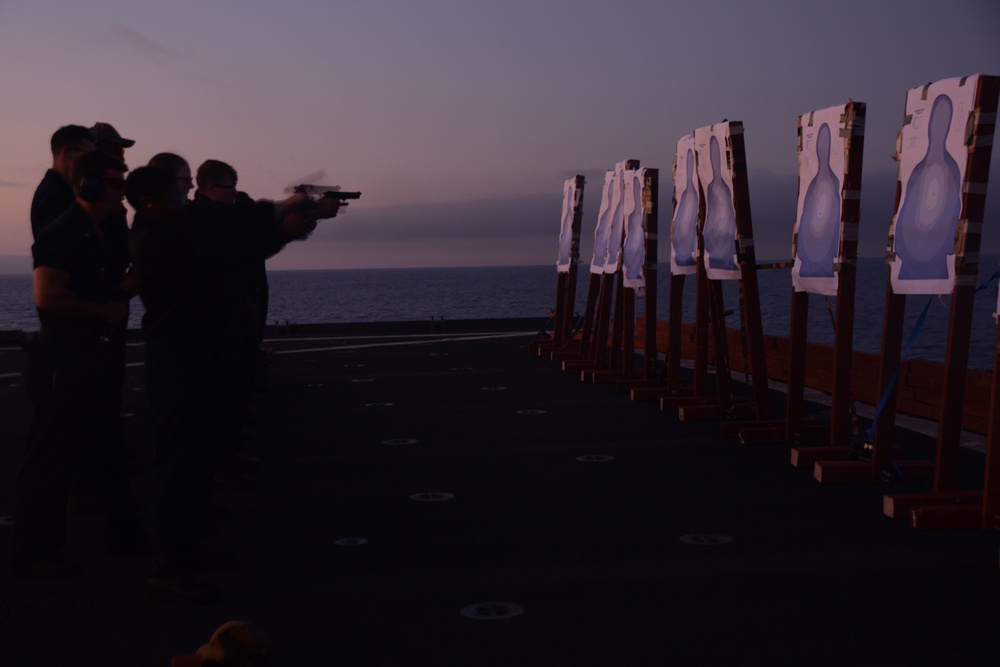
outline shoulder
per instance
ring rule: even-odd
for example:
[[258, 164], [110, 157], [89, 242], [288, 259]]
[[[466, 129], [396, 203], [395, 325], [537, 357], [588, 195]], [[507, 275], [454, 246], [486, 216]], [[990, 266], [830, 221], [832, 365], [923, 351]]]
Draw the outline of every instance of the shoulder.
[[75, 196], [71, 187], [57, 172], [49, 169], [36, 189], [31, 203], [31, 219], [33, 232], [37, 235], [75, 202]]
[[45, 174], [35, 191], [33, 198], [33, 203], [38, 203], [50, 200], [68, 200], [67, 207], [76, 199], [72, 188], [63, 177], [50, 168]]

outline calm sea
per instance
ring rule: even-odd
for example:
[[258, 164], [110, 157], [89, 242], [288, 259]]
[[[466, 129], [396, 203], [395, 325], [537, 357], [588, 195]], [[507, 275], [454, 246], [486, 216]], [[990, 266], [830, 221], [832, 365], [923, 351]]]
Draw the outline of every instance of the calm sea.
[[[271, 301], [268, 320], [285, 324], [428, 320], [432, 318], [473, 319], [546, 316], [555, 299], [556, 274], [554, 266], [302, 271], [269, 271]], [[880, 350], [887, 271], [883, 259], [860, 259], [856, 303], [855, 349], [876, 353]], [[949, 298], [908, 297], [903, 343], [910, 337], [916, 319], [926, 303], [931, 302], [929, 313], [909, 356], [936, 361], [944, 360]], [[0, 330], [33, 330], [37, 328], [29, 275], [0, 275]], [[789, 329], [791, 282], [788, 269], [759, 272], [764, 333], [787, 336]], [[992, 368], [996, 326], [992, 315], [996, 308], [996, 281], [977, 295], [970, 352], [970, 367]], [[833, 342], [833, 327], [824, 297], [810, 296], [809, 340], [829, 344]], [[667, 317], [669, 302], [669, 265], [660, 265], [657, 308], [660, 318]], [[589, 277], [586, 266], [580, 266], [577, 293], [577, 312], [583, 313]], [[685, 321], [693, 320], [694, 280], [686, 281], [684, 300]], [[982, 281], [992, 275], [1000, 256], [981, 257]], [[735, 283], [725, 283], [726, 306], [737, 312], [738, 297]], [[129, 326], [138, 327], [142, 309], [136, 300]], [[733, 328], [739, 327], [739, 315], [731, 315], [727, 325]], [[644, 307], [640, 299], [636, 311]]]

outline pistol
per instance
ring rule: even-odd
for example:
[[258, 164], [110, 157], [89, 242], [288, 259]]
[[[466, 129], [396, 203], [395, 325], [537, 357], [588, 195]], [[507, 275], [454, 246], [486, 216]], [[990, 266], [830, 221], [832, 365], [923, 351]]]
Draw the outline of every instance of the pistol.
[[339, 199], [342, 205], [347, 205], [346, 200], [356, 200], [361, 197], [361, 193], [354, 191], [341, 191], [339, 186], [329, 186], [309, 184], [300, 184], [292, 188], [293, 192], [306, 194], [311, 197], [322, 198], [334, 198]]

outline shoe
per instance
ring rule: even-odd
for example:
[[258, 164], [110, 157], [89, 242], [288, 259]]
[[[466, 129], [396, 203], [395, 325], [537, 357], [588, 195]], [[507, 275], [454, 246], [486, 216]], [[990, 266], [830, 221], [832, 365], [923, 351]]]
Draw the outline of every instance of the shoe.
[[151, 601], [185, 605], [202, 605], [217, 602], [221, 597], [219, 590], [212, 585], [194, 580], [187, 574], [173, 568], [165, 568], [151, 573], [146, 583], [145, 592], [146, 599]]
[[102, 543], [104, 553], [108, 555], [147, 555], [149, 551], [149, 537], [147, 531], [137, 523], [128, 523], [123, 525], [109, 526], [103, 534]]
[[252, 476], [241, 474], [232, 470], [221, 470], [216, 473], [214, 480], [214, 485], [216, 490], [229, 492], [248, 493], [252, 492], [256, 490], [256, 479]]
[[23, 577], [44, 579], [72, 577], [80, 575], [84, 570], [78, 562], [68, 559], [60, 554], [41, 557], [28, 560], [23, 559], [12, 561], [10, 567], [12, 574]]

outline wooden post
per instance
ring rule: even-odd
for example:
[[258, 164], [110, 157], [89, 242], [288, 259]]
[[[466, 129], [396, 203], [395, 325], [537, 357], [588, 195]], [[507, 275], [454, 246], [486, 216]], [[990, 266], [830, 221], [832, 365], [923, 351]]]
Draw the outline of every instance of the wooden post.
[[669, 394], [677, 395], [681, 392], [680, 375], [682, 322], [683, 316], [683, 292], [685, 280], [685, 274], [671, 275], [670, 290], [670, 299], [669, 330], [667, 358], [667, 387]]
[[846, 113], [850, 121], [846, 141], [847, 161], [841, 202], [842, 212], [842, 231], [840, 244], [838, 272], [839, 282], [836, 300], [836, 314], [834, 352], [835, 373], [831, 420], [830, 447], [848, 447], [853, 437], [851, 380], [853, 372], [853, 338], [855, 318], [857, 251], [860, 220], [860, 197], [862, 181], [866, 104], [861, 102], [850, 102], [847, 106]]
[[[798, 200], [801, 208], [793, 241], [793, 284], [790, 330], [789, 368], [784, 427], [779, 430], [762, 421], [760, 427], [752, 423], [740, 433], [741, 442], [767, 443], [782, 442], [796, 445], [809, 438], [825, 438], [831, 448], [793, 447], [792, 462], [797, 467], [813, 466], [816, 460], [847, 457], [849, 443], [855, 280], [862, 166], [865, 104], [857, 101], [842, 105], [800, 115], [798, 131], [800, 167]], [[828, 295], [835, 293], [837, 301], [835, 321], [833, 411], [830, 427], [825, 429], [803, 418], [809, 299], [810, 292]], [[814, 191], [822, 169], [832, 170], [835, 164], [839, 173], [839, 214], [835, 252], [821, 260], [817, 258], [817, 250], [826, 247], [812, 235], [813, 229], [799, 229], [801, 225], [815, 222], [815, 218], [806, 218], [806, 207], [816, 204], [808, 198], [818, 196]], [[814, 274], [818, 261], [828, 261], [829, 276]], [[821, 158], [820, 150], [829, 151]], [[798, 273], [808, 267], [810, 272]], [[800, 237], [805, 244], [799, 247]]]
[[[555, 353], [564, 354], [573, 341], [573, 325], [576, 296], [576, 287], [582, 214], [582, 199], [585, 180], [581, 174], [564, 182], [563, 199], [563, 209], [560, 232], [559, 258], [557, 262], [557, 280], [555, 306], [551, 319], [553, 326], [552, 337], [547, 340], [537, 338], [531, 342], [529, 349], [533, 353], [554, 358]], [[571, 214], [569, 227], [566, 228], [566, 213]], [[568, 240], [568, 248], [563, 244]]]
[[552, 338], [552, 347], [557, 348], [561, 348], [564, 344], [567, 336], [565, 307], [566, 303], [566, 294], [568, 289], [569, 279], [569, 272], [557, 272], [556, 304]]
[[[664, 371], [659, 377], [655, 377], [658, 359], [656, 331], [659, 323], [655, 320], [657, 300], [657, 261], [659, 178], [658, 169], [647, 169], [643, 191], [646, 235], [646, 312], [644, 386], [632, 388], [632, 400], [647, 400], [678, 396], [681, 392], [681, 329], [683, 321], [683, 291], [686, 274], [695, 272], [700, 255], [696, 252], [697, 246], [699, 213], [703, 205], [700, 199], [693, 133], [683, 137], [678, 141], [673, 163], [672, 175], [674, 184], [672, 200], [672, 212], [669, 230], [670, 246], [670, 303]], [[664, 373], [667, 381], [664, 387]]]
[[[732, 189], [730, 193], [735, 234], [736, 268], [720, 268], [717, 264], [707, 270], [717, 273], [707, 284], [707, 292], [712, 308], [711, 316], [716, 362], [716, 372], [719, 401], [717, 413], [709, 409], [686, 411], [682, 414], [682, 419], [731, 418], [732, 397], [730, 391], [728, 348], [725, 342], [726, 328], [723, 316], [721, 285], [711, 285], [722, 279], [739, 279], [744, 298], [741, 304], [743, 319], [746, 323], [749, 371], [753, 378], [753, 415], [758, 420], [766, 420], [770, 413], [770, 406], [757, 274], [742, 122], [725, 122], [723, 132], [715, 126], [698, 129], [695, 133], [699, 154], [699, 176], [703, 177], [703, 153], [710, 154], [712, 183], [701, 185], [703, 199], [706, 203], [706, 212], [701, 215], [703, 225], [707, 225], [707, 204], [712, 195], [708, 190], [714, 187], [719, 188], [716, 196], [723, 197], [728, 188], [724, 181], [731, 179]], [[725, 219], [725, 208], [731, 203], [727, 201], [719, 205], [720, 220]], [[703, 265], [708, 257], [713, 262], [716, 258], [702, 253]], [[712, 252], [725, 255], [717, 244]], [[710, 231], [703, 229], [703, 242]], [[718, 245], [720, 239], [717, 235], [712, 237]]]
[[658, 208], [659, 186], [658, 169], [646, 168], [644, 176], [642, 199], [645, 221], [645, 247], [644, 270], [645, 283], [644, 310], [645, 322], [643, 380], [650, 382], [654, 380], [658, 358], [656, 334], [657, 308], [658, 216]]
[[[619, 270], [616, 319], [620, 326], [616, 326], [612, 341], [612, 362], [609, 371], [594, 371], [591, 376], [593, 382], [614, 382], [618, 390], [629, 391], [639, 388], [647, 388], [652, 384], [657, 359], [656, 346], [656, 205], [655, 200], [658, 195], [658, 176], [656, 169], [626, 170], [624, 193], [627, 201], [637, 208], [626, 207], [625, 234]], [[644, 360], [641, 372], [635, 372], [635, 298], [638, 291], [645, 297], [644, 314], [647, 324], [644, 334]], [[629, 236], [637, 231], [630, 226], [640, 215], [643, 229], [642, 246], [642, 262], [637, 268], [634, 259], [627, 256]], [[632, 279], [636, 267], [641, 273], [641, 280]]]
[[798, 292], [793, 291], [790, 318], [790, 358], [786, 400], [785, 443], [794, 443], [801, 426], [804, 399], [805, 377], [805, 363], [807, 340], [807, 329], [809, 302], [809, 293], [804, 291]]
[[[709, 292], [709, 283], [703, 261], [699, 261], [696, 277], [695, 334], [695, 351], [693, 385], [693, 392], [695, 396], [708, 396], [708, 374], [709, 316], [710, 305]], [[703, 234], [699, 233], [699, 257], [704, 257], [704, 239]], [[703, 230], [704, 216], [702, 212], [699, 222], [699, 228]]]
[[[912, 145], [903, 143], [904, 136], [915, 137], [927, 132], [926, 142], [930, 144], [932, 131], [942, 133], [941, 129], [931, 125], [934, 114], [927, 106], [944, 104], [950, 116], [953, 106], [968, 114], [964, 139], [967, 149], [964, 178], [960, 193], [953, 192], [960, 200], [954, 251], [954, 274], [938, 431], [936, 456], [933, 468], [933, 491], [931, 503], [941, 499], [946, 504], [954, 499], [957, 482], [957, 464], [973, 303], [978, 265], [978, 255], [998, 97], [1000, 93], [1000, 77], [977, 77], [972, 85], [976, 86], [966, 98], [962, 89], [970, 83], [967, 78], [939, 82], [943, 91], [957, 91], [954, 99], [927, 95], [932, 84], [908, 91], [904, 129], [899, 136], [900, 153]], [[897, 228], [908, 203], [903, 200], [903, 177], [909, 178], [908, 187], [918, 170], [906, 175], [901, 167], [896, 190], [895, 213], [887, 250], [889, 269], [879, 386], [884, 407], [878, 417], [868, 470], [861, 462], [852, 473], [830, 481], [879, 481], [890, 471], [895, 455], [893, 446], [897, 384], [886, 390], [901, 364], [902, 326], [906, 295], [898, 292], [892, 281], [893, 267], [914, 260], [908, 255], [897, 257], [896, 239], [902, 232], [912, 237], [915, 233], [912, 221], [907, 229]], [[883, 509], [891, 516], [902, 507], [908, 507], [915, 527], [942, 528], [948, 525], [948, 511], [919, 512], [912, 497], [886, 496]], [[937, 294], [938, 283], [924, 291], [924, 282], [912, 287], [900, 279], [901, 291], [916, 294]], [[969, 524], [969, 510], [965, 507], [954, 518], [963, 527]], [[952, 136], [955, 123], [946, 123], [943, 133]], [[959, 101], [973, 99], [971, 110]], [[911, 117], [911, 108], [927, 111]], [[817, 479], [823, 472], [817, 467]], [[944, 144], [946, 137], [936, 137]]]
[[[617, 357], [617, 351], [621, 346], [609, 348], [609, 337], [611, 333], [613, 304], [618, 302], [617, 311], [618, 315], [615, 319], [616, 335], [623, 335], [618, 328], [621, 324], [618, 320], [623, 316], [621, 296], [615, 300], [616, 286], [620, 281], [621, 267], [616, 258], [620, 254], [624, 231], [624, 227], [618, 237], [611, 239], [609, 262], [613, 261], [617, 262], [614, 271], [609, 272], [606, 266], [602, 276], [593, 336], [591, 343], [590, 364], [570, 366], [570, 370], [580, 370], [582, 379], [591, 379], [590, 373], [596, 370], [607, 370]], [[623, 171], [639, 169], [639, 160], [627, 160], [622, 165]]]
[[746, 158], [742, 122], [729, 122], [729, 140], [732, 159], [733, 201], [736, 216], [738, 260], [745, 299], [743, 305], [749, 351], [750, 372], [752, 377], [755, 417], [759, 420], [767, 420], [770, 415], [770, 402], [761, 316], [757, 269], [747, 175]]
[[580, 359], [589, 359], [591, 352], [591, 341], [593, 337], [601, 285], [601, 276], [590, 272], [590, 279], [588, 285], [588, 292], [578, 351], [574, 354], [561, 356], [565, 360]]
[[576, 174], [574, 181], [573, 219], [571, 225], [572, 241], [569, 270], [565, 272], [565, 284], [562, 294], [562, 299], [558, 302], [556, 319], [557, 323], [555, 342], [556, 348], [563, 348], [568, 345], [572, 338], [574, 314], [576, 299], [576, 288], [579, 260], [579, 253], [583, 208], [583, 197], [585, 186], [585, 176]]
[[[998, 496], [997, 425], [1000, 418], [997, 407], [999, 346], [995, 351], [986, 466], [982, 495], [957, 492], [959, 443], [973, 305], [978, 271], [978, 257], [997, 108], [1000, 97], [1000, 77], [978, 77], [973, 108], [967, 121], [965, 141], [968, 151], [961, 197], [961, 213], [957, 227], [955, 246], [955, 279], [952, 295], [934, 468], [932, 493], [886, 496], [884, 500], [884, 512], [890, 516], [899, 516], [905, 509], [914, 528], [932, 529], [977, 527], [988, 530], [996, 528], [1000, 500]], [[958, 87], [966, 85], [967, 79], [962, 79]]]
[[962, 195], [962, 216], [959, 222], [959, 236], [956, 240], [956, 279], [951, 305], [945, 362], [945, 376], [942, 398], [942, 411], [939, 423], [934, 484], [934, 492], [952, 492], [956, 490], [958, 471], [958, 457], [969, 343], [971, 335], [973, 305], [976, 289], [982, 223], [985, 215], [986, 185], [988, 181], [1000, 86], [1000, 77], [981, 77], [976, 98], [977, 117], [971, 135], [966, 167], [966, 177]]
[[994, 530], [1000, 527], [1000, 371], [1000, 318], [998, 318], [994, 348], [993, 371], [990, 400], [986, 458], [981, 526], [982, 530]]

